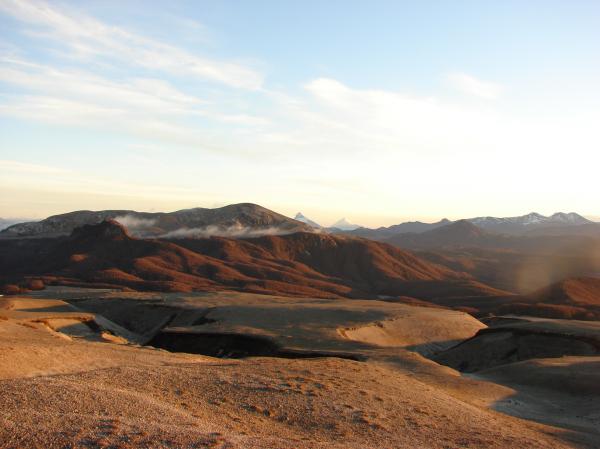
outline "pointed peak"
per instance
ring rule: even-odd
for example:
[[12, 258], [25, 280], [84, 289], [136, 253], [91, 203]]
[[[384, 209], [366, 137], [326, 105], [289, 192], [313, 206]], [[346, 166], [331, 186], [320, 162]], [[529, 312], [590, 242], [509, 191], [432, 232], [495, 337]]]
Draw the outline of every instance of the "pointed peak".
[[454, 222], [452, 222], [445, 226], [446, 228], [450, 228], [450, 227], [454, 228], [473, 229], [482, 229], [470, 221], [466, 219], [462, 219]]
[[360, 225], [353, 224], [348, 221], [348, 220], [344, 217], [334, 223], [331, 227], [343, 230], [353, 230], [357, 229], [361, 227]]
[[314, 221], [308, 218], [300, 212], [298, 212], [294, 218], [296, 220], [306, 224], [314, 228], [319, 229], [323, 227]]
[[525, 217], [546, 218], [545, 216], [537, 212], [533, 211], [528, 214], [525, 215]]
[[431, 233], [441, 233], [445, 234], [450, 233], [455, 235], [466, 236], [471, 236], [471, 237], [483, 235], [487, 233], [480, 227], [474, 224], [470, 221], [466, 219], [461, 219], [463, 220], [458, 220], [434, 229], [428, 232]]
[[574, 212], [565, 213], [563, 212], [557, 212], [552, 215], [549, 218], [551, 221], [569, 223], [580, 224], [588, 223], [591, 221], [580, 215]]

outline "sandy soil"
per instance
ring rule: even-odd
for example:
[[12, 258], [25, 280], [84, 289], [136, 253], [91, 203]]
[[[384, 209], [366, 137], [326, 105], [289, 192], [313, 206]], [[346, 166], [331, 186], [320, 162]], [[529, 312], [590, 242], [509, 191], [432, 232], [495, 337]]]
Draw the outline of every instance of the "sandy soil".
[[486, 326], [466, 313], [436, 308], [418, 307], [398, 303], [370, 300], [295, 298], [228, 292], [185, 294], [177, 293], [156, 295], [150, 293], [106, 292], [74, 302], [78, 309], [94, 313], [98, 313], [131, 329], [131, 324], [146, 336], [164, 326], [164, 331], [183, 332], [199, 332], [240, 333], [268, 338], [285, 348], [294, 350], [367, 351], [386, 347], [407, 348], [423, 353], [444, 349], [472, 336]]
[[595, 435], [600, 445], [600, 385], [598, 381], [600, 376], [600, 357], [585, 357], [568, 356], [557, 358], [528, 360], [489, 369], [478, 373], [476, 377], [500, 384], [511, 385], [517, 392], [510, 397], [499, 401], [492, 406], [496, 409], [517, 416], [525, 416], [539, 421], [561, 426], [584, 430]]
[[[342, 336], [351, 340], [384, 347], [401, 347], [411, 349], [425, 355], [449, 348], [459, 342], [471, 337], [486, 326], [478, 320], [463, 312], [415, 307], [407, 307], [404, 312], [399, 311], [391, 318], [362, 326], [351, 328], [340, 328], [339, 331]], [[427, 323], [426, 327], [422, 323]]]
[[561, 429], [510, 416], [493, 409], [494, 405], [519, 393], [514, 388], [479, 379], [466, 378], [419, 355], [399, 348], [367, 362], [330, 358], [306, 359], [257, 358], [230, 360], [174, 353], [127, 344], [93, 341], [85, 335], [72, 335], [68, 340], [38, 320], [46, 318], [73, 320], [73, 309], [57, 303], [33, 308], [32, 303], [0, 301], [0, 430], [0, 447], [5, 448], [310, 448], [409, 448], [413, 449], [502, 448], [597, 448], [597, 438], [585, 430]]

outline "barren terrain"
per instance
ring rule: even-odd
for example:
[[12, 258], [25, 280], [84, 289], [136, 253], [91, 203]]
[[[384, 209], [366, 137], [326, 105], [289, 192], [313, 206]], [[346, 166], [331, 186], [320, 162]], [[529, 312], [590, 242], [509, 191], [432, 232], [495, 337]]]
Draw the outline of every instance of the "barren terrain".
[[[517, 364], [467, 377], [409, 350], [419, 348], [426, 354], [444, 349], [439, 343], [468, 338], [487, 326], [460, 312], [373, 301], [299, 299], [235, 293], [201, 294], [170, 294], [51, 289], [26, 298], [13, 297], [0, 300], [0, 383], [2, 390], [0, 440], [6, 448], [124, 447], [305, 448], [323, 447], [474, 448], [589, 448], [598, 446], [596, 386], [597, 370], [586, 369], [576, 387], [558, 392], [554, 380], [561, 373], [549, 369], [545, 384], [533, 386]], [[239, 341], [220, 340], [225, 359], [167, 351], [138, 345], [163, 333], [232, 335], [263, 338], [284, 354], [251, 357], [239, 352]], [[540, 372], [558, 362], [537, 361]], [[557, 416], [569, 402], [581, 405]], [[584, 362], [569, 357], [561, 366]], [[432, 320], [432, 334], [423, 331]]]

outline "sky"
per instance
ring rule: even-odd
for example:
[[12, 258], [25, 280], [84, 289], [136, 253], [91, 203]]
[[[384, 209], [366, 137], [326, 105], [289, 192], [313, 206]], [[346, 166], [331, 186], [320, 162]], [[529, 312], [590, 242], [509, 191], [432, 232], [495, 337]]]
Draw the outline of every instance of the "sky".
[[324, 1], [163, 1], [119, 0], [76, 1], [0, 0], [0, 217], [40, 218], [73, 210], [130, 209], [145, 211], [169, 211], [192, 207], [215, 207], [238, 202], [254, 202], [293, 217], [297, 211], [327, 226], [342, 217], [365, 226], [388, 225], [415, 218], [430, 221], [478, 216], [515, 216], [535, 211], [545, 214], [574, 211], [600, 219], [600, 85], [600, 2], [594, 1]]

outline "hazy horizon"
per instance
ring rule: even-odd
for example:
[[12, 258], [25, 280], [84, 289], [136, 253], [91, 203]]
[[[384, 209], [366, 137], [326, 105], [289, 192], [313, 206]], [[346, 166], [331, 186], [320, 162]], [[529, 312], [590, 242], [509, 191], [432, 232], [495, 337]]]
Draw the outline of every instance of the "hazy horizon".
[[217, 2], [67, 1], [60, 2], [0, 0], [0, 217], [40, 218], [73, 210], [130, 209], [142, 211], [169, 211], [193, 207], [208, 207], [250, 201], [292, 217], [299, 211], [325, 226], [345, 216], [351, 222], [370, 227], [385, 226], [408, 220], [432, 221], [480, 216], [518, 216], [534, 211], [547, 215], [558, 211], [575, 212], [599, 220], [596, 153], [600, 143], [597, 125], [600, 114], [600, 93], [597, 89], [600, 3], [584, 2], [420, 3], [304, 2], [297, 4], [264, 1], [256, 3]]
[[[471, 218], [491, 216], [490, 214], [481, 214], [470, 216], [455, 216], [433, 217], [396, 216], [396, 218], [388, 217], [380, 221], [376, 221], [377, 217], [370, 217], [374, 220], [367, 222], [360, 222], [353, 219], [351, 215], [347, 216], [335, 216], [337, 218], [321, 220], [315, 216], [306, 213], [302, 211], [290, 212], [286, 212], [276, 209], [271, 209], [275, 212], [281, 213], [286, 216], [294, 219], [297, 213], [302, 213], [305, 217], [314, 221], [323, 226], [328, 227], [333, 225], [341, 219], [345, 219], [351, 223], [357, 225], [374, 228], [393, 225], [411, 221], [419, 221], [427, 223], [434, 223], [444, 219], [448, 219], [452, 221]], [[28, 217], [24, 216], [18, 217], [4, 216], [0, 216], [1, 219], [18, 220], [41, 220], [49, 216], [76, 211], [74, 210], [67, 210], [60, 212], [54, 213], [47, 216], [42, 216], [36, 217], [32, 216]], [[535, 210], [531, 210], [524, 213], [504, 216], [507, 217], [514, 217], [526, 215], [530, 213], [541, 213], [541, 215], [548, 216], [559, 212], [568, 213], [572, 212], [579, 213], [576, 211], [558, 211], [543, 213]], [[137, 212], [173, 212], [181, 209], [163, 210], [149, 209], [145, 210], [127, 209], [123, 210], [134, 210]], [[600, 217], [579, 214], [592, 221], [600, 222]], [[219, 208], [227, 204], [214, 204], [209, 206], [196, 206], [196, 207]], [[107, 208], [104, 210], [117, 210], [121, 208]], [[264, 204], [258, 204], [264, 207]], [[79, 209], [82, 210], [90, 210], [88, 209]]]

